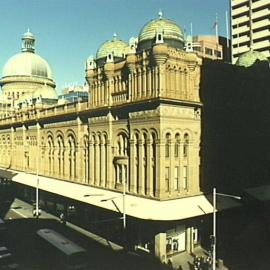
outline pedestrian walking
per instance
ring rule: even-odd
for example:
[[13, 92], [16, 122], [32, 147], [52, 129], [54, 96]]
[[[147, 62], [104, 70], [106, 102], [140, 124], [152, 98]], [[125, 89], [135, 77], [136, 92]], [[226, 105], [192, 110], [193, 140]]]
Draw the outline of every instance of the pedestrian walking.
[[66, 225], [66, 221], [64, 213], [62, 212], [60, 215], [60, 222], [64, 225]]

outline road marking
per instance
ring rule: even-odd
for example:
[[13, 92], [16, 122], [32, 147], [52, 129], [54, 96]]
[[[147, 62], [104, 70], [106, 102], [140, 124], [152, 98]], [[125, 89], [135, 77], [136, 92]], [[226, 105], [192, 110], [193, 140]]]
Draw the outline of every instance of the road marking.
[[27, 218], [29, 217], [25, 215], [14, 209], [12, 209], [10, 210], [25, 218]]

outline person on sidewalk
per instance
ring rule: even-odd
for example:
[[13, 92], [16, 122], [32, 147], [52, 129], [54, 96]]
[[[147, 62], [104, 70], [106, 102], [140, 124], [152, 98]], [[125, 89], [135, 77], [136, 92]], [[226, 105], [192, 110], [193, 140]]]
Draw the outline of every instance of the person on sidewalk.
[[64, 225], [66, 225], [66, 221], [64, 213], [62, 212], [59, 217], [60, 217], [60, 222]]

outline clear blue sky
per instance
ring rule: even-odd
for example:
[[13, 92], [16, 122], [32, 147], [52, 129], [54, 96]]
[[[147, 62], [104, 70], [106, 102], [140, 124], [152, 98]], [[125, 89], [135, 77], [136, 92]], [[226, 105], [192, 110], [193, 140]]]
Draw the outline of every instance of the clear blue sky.
[[189, 34], [191, 21], [193, 26], [193, 34], [215, 34], [214, 25], [216, 14], [218, 14], [219, 22], [219, 33], [225, 36], [225, 11], [229, 9], [229, 0], [111, 0], [0, 0], [1, 13], [0, 18], [0, 62], [1, 74], [4, 65], [9, 58], [21, 50], [21, 36], [29, 28], [36, 38], [36, 52], [48, 61], [52, 67], [59, 94], [65, 83], [75, 83], [84, 84], [84, 73], [85, 61], [89, 55], [95, 55], [98, 48], [104, 41], [111, 39], [115, 31], [121, 39], [128, 41], [130, 37], [137, 36], [144, 24], [158, 16], [159, 8], [163, 11], [165, 17], [175, 20]]

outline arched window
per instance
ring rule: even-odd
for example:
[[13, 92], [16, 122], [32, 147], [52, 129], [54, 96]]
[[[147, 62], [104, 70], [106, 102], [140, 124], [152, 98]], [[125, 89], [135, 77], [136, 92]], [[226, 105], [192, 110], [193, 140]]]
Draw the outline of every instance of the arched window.
[[47, 148], [48, 156], [48, 171], [49, 175], [53, 174], [53, 170], [54, 156], [54, 147], [53, 140], [52, 136], [48, 136], [47, 144], [48, 150]]
[[[120, 133], [119, 135], [118, 133], [117, 139], [115, 143], [117, 149], [116, 154], [121, 157], [119, 157], [117, 158], [123, 159], [123, 157], [126, 161], [128, 154], [128, 139], [126, 134], [124, 133]], [[128, 182], [127, 184], [128, 179], [127, 174], [128, 176], [128, 169], [127, 171], [128, 166], [126, 164], [122, 164], [118, 163], [120, 161], [116, 161], [118, 162], [115, 165], [115, 183], [118, 184], [123, 184], [124, 180], [127, 185], [125, 186], [128, 187]]]
[[135, 159], [136, 175], [136, 192], [139, 193], [139, 134], [136, 134], [135, 137], [135, 143], [134, 141], [135, 147]]
[[69, 153], [69, 177], [75, 177], [76, 175], [76, 150], [75, 139], [73, 135], [69, 135], [68, 138], [68, 142], [69, 150], [68, 155]]
[[178, 132], [175, 136], [175, 142], [174, 153], [175, 157], [179, 157], [180, 155], [180, 135]]
[[84, 178], [86, 182], [89, 178], [89, 169], [88, 165], [89, 161], [89, 151], [88, 138], [89, 137], [85, 136], [83, 142], [83, 152], [84, 168]]
[[170, 157], [170, 149], [171, 137], [170, 133], [167, 133], [166, 135], [165, 150], [165, 156], [166, 158]]
[[58, 154], [57, 152], [58, 156], [58, 173], [60, 176], [64, 175], [64, 141], [61, 135], [58, 135], [57, 138], [57, 146]]
[[184, 136], [184, 140], [183, 153], [184, 157], [188, 157], [189, 145], [189, 135], [186, 133]]
[[156, 137], [155, 133], [151, 133], [151, 158], [152, 162], [151, 166], [152, 170], [152, 190], [153, 194], [151, 195], [155, 196], [156, 194]]
[[143, 173], [144, 189], [144, 194], [147, 194], [147, 188], [148, 190], [147, 181], [147, 158], [148, 160], [147, 155], [147, 134], [144, 133], [143, 136], [143, 162], [142, 160], [143, 164], [142, 163], [143, 167]]

